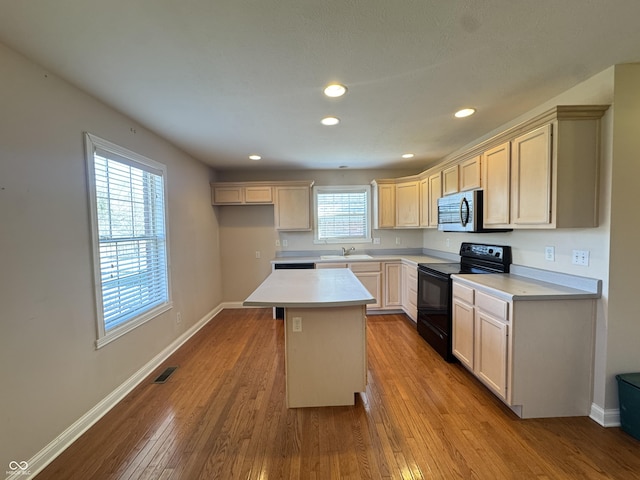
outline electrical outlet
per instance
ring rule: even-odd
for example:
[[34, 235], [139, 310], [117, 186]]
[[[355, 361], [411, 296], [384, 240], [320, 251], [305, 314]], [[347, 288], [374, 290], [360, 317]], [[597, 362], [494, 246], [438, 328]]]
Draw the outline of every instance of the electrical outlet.
[[278, 239], [275, 240], [275, 245], [276, 247], [280, 247], [280, 240]]
[[283, 247], [287, 247], [288, 245], [288, 241], [285, 239], [286, 240], [282, 240], [282, 245]]
[[261, 257], [261, 252], [259, 251], [255, 251], [255, 257], [256, 259], [260, 259]]
[[589, 256], [590, 252], [587, 250], [573, 250], [572, 255], [572, 263], [576, 265], [585, 266], [589, 266]]
[[450, 247], [450, 239], [448, 238], [447, 237], [445, 241], [446, 247]]
[[395, 240], [395, 244], [397, 245], [401, 245], [401, 241], [400, 237], [396, 237]]
[[546, 246], [545, 249], [545, 260], [553, 262], [554, 260], [555, 262], [555, 248], [552, 246]]
[[181, 325], [182, 321], [182, 319], [181, 312], [177, 312], [176, 317], [176, 325]]
[[378, 237], [374, 237], [373, 240], [373, 244], [379, 245], [380, 243], [380, 238]]
[[292, 320], [293, 322], [292, 327], [292, 331], [295, 332], [302, 332], [302, 318], [300, 317], [293, 317]]

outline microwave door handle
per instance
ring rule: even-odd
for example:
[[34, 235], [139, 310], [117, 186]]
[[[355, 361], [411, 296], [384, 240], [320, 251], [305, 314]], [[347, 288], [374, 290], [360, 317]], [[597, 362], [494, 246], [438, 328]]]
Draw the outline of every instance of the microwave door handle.
[[469, 221], [470, 214], [470, 210], [469, 206], [468, 201], [465, 197], [463, 197], [460, 203], [460, 221], [463, 227], [466, 227]]

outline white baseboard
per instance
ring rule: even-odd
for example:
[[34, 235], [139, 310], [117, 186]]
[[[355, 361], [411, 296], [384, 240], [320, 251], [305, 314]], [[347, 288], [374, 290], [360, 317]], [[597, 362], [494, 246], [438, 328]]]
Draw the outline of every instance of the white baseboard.
[[590, 413], [589, 417], [596, 422], [605, 427], [620, 427], [620, 413], [619, 409], [610, 409], [606, 410], [596, 404], [592, 404]]
[[7, 477], [7, 480], [19, 480], [32, 479], [85, 432], [107, 413], [147, 377], [163, 362], [221, 311], [225, 308], [238, 308], [224, 304], [220, 304], [204, 316], [196, 323], [117, 388], [59, 435], [59, 436], [28, 460], [28, 470], [17, 470]]

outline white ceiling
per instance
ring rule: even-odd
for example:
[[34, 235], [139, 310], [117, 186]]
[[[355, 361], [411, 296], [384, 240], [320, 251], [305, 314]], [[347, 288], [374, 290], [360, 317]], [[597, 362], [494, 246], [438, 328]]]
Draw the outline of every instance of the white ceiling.
[[[261, 168], [398, 168], [419, 170], [613, 64], [640, 61], [640, 1], [636, 0], [430, 0], [0, 0], [0, 41], [122, 112], [199, 159], [221, 169]], [[324, 86], [335, 80], [348, 86], [347, 96], [330, 100], [321, 94]], [[466, 120], [453, 119], [453, 112], [463, 106], [474, 106], [479, 112]], [[338, 127], [323, 127], [318, 121], [325, 115], [337, 115], [342, 121]], [[247, 160], [252, 152], [264, 156], [260, 163]], [[399, 158], [406, 151], [417, 155], [411, 162]]]

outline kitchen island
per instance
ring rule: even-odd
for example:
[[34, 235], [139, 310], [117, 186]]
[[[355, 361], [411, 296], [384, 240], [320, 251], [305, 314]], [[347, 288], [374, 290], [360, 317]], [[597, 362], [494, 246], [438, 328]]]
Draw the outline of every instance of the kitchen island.
[[367, 376], [366, 326], [366, 304], [374, 303], [375, 299], [350, 270], [342, 268], [314, 270], [276, 270], [243, 302], [243, 306], [276, 307], [285, 307], [285, 355], [287, 408], [350, 405], [355, 403], [355, 393], [365, 391]]

